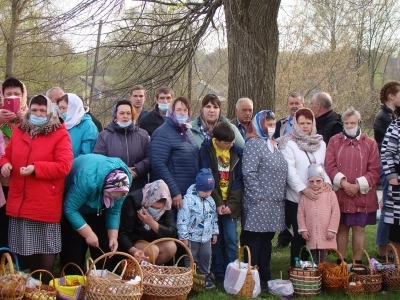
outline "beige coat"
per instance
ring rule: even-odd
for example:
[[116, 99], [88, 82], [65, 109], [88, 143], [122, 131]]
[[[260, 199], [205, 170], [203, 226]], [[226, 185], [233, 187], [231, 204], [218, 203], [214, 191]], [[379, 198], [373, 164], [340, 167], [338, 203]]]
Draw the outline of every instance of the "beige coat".
[[308, 231], [310, 235], [310, 240], [306, 242], [309, 249], [318, 249], [337, 248], [336, 237], [330, 240], [326, 238], [328, 231], [335, 233], [337, 233], [340, 219], [340, 211], [337, 198], [334, 191], [326, 192], [320, 194], [317, 200], [312, 200], [303, 195], [302, 194], [298, 208], [298, 232], [300, 233]]

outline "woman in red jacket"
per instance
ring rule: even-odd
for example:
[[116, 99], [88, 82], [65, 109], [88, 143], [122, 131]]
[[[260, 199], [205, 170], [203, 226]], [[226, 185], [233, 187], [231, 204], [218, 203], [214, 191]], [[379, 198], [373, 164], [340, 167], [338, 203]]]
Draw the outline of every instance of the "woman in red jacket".
[[21, 268], [33, 271], [37, 269], [44, 269], [52, 271], [56, 255], [61, 251], [61, 239], [60, 222], [62, 211], [62, 203], [64, 187], [64, 180], [71, 169], [73, 157], [70, 138], [65, 126], [55, 112], [51, 100], [41, 94], [32, 98], [28, 110], [21, 124], [15, 127], [9, 144], [6, 149], [5, 154], [0, 160], [1, 174], [5, 177], [10, 177], [8, 198], [6, 212], [10, 216], [9, 227], [9, 246], [11, 251], [18, 254]]

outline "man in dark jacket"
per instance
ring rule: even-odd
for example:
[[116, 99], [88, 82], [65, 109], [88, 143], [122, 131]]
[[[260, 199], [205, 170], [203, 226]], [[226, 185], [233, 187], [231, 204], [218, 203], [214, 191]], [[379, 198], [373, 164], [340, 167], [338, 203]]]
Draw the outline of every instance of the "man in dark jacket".
[[250, 123], [252, 119], [253, 113], [253, 102], [251, 99], [247, 98], [241, 98], [237, 101], [236, 105], [235, 112], [236, 117], [231, 120], [230, 122], [237, 127], [239, 131], [243, 138], [244, 139], [246, 140], [246, 133], [248, 126]]
[[335, 112], [332, 108], [332, 98], [328, 93], [324, 92], [314, 94], [312, 98], [310, 108], [313, 112], [315, 116], [316, 120], [316, 126], [318, 134], [322, 135], [324, 141], [327, 146], [331, 137], [341, 132], [342, 132], [343, 126], [341, 116]]
[[237, 226], [237, 220], [241, 213], [241, 207], [243, 187], [242, 172], [242, 149], [234, 144], [235, 136], [234, 132], [229, 123], [219, 122], [213, 129], [213, 138], [210, 140], [205, 139], [202, 144], [200, 150], [200, 168], [207, 168], [211, 169], [215, 183], [215, 188], [211, 195], [215, 202], [218, 214], [219, 234], [217, 242], [212, 245], [212, 260], [211, 271], [214, 275], [216, 280], [219, 281], [223, 279], [227, 265], [235, 260], [237, 256], [238, 237], [236, 232]]
[[173, 95], [173, 91], [170, 87], [163, 86], [157, 89], [155, 97], [156, 97], [156, 102], [154, 110], [149, 112], [139, 119], [139, 127], [147, 131], [150, 137], [153, 132], [165, 122], [166, 114], [170, 102], [171, 102]]

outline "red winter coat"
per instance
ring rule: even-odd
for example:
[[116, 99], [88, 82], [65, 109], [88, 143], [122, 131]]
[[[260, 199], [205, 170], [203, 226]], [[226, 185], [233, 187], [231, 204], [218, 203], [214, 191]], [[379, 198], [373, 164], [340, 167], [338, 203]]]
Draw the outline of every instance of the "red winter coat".
[[[0, 160], [1, 167], [6, 163], [10, 163], [12, 167], [9, 184], [9, 190], [6, 208], [6, 212], [8, 216], [45, 222], [56, 223], [60, 222], [62, 211], [62, 206], [65, 176], [71, 171], [73, 156], [70, 138], [64, 124], [56, 130], [47, 135], [37, 135], [35, 138], [31, 139], [28, 133], [20, 129], [20, 125], [14, 128], [10, 142], [6, 148], [5, 154]], [[34, 174], [27, 176], [20, 176], [20, 168], [24, 167], [33, 164], [35, 168]]]

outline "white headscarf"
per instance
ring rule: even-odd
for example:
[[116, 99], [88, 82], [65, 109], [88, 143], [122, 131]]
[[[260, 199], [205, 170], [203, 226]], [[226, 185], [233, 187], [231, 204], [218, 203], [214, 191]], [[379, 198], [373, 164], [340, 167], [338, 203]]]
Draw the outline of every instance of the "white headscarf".
[[65, 123], [67, 130], [71, 129], [72, 128], [76, 125], [80, 123], [81, 120], [85, 113], [85, 110], [83, 106], [83, 101], [75, 94], [71, 93], [67, 93], [68, 98], [68, 102], [67, 117], [65, 121]]

